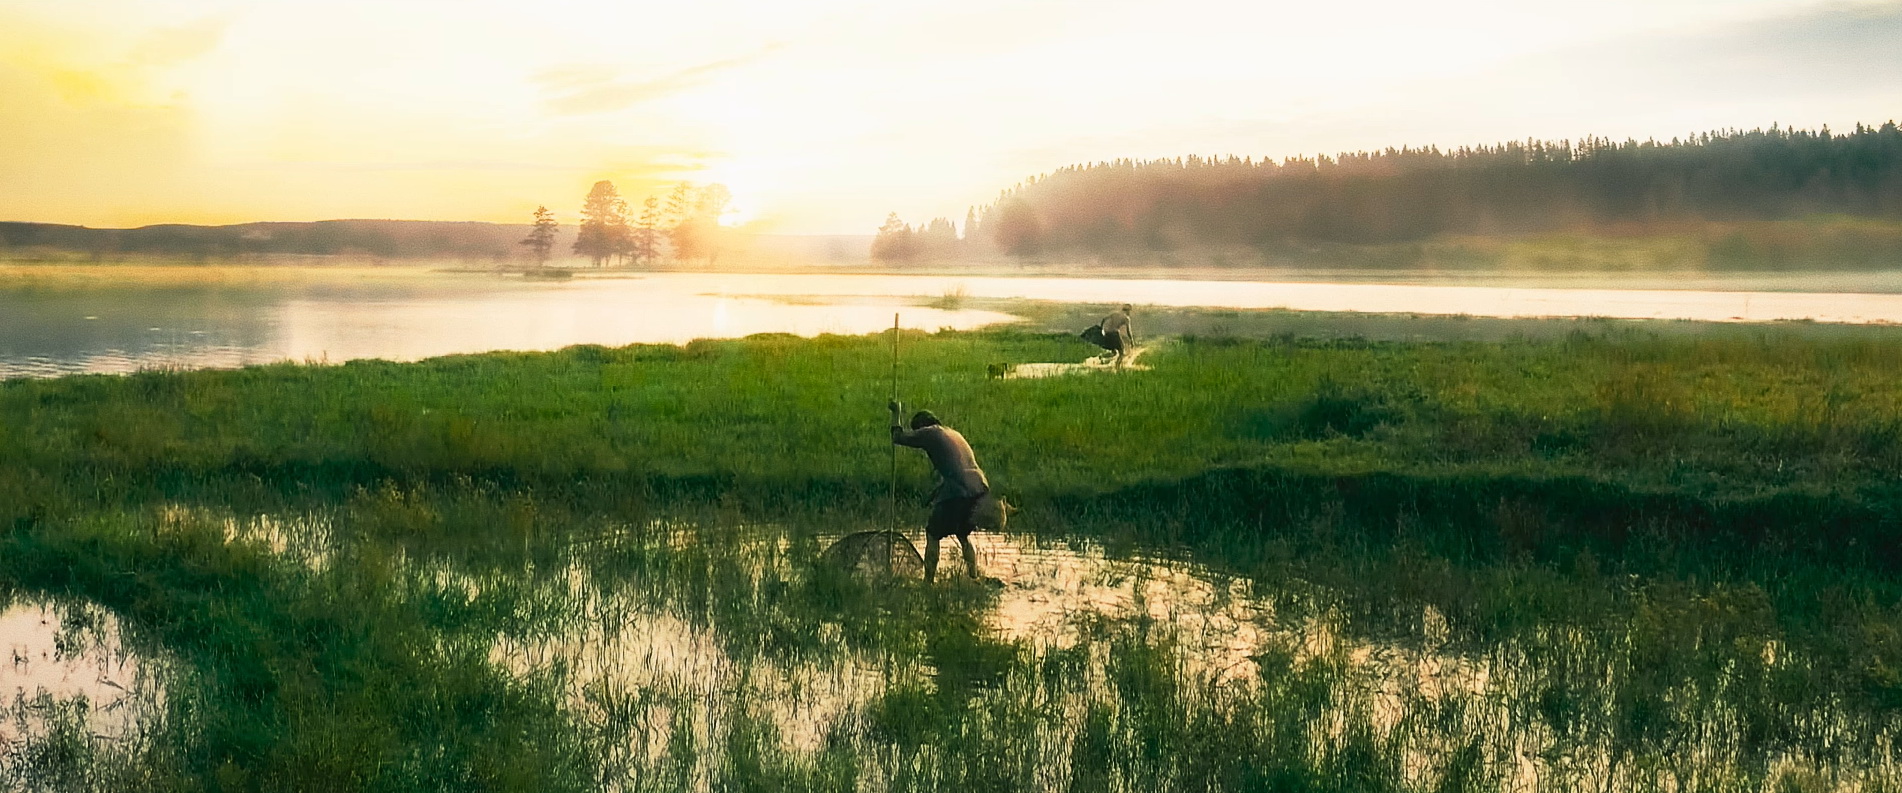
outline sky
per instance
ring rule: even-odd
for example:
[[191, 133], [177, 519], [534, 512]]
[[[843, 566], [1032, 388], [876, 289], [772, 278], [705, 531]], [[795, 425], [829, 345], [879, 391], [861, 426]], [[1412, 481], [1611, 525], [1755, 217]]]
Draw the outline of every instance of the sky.
[[635, 203], [683, 181], [726, 184], [736, 197], [731, 221], [778, 233], [871, 233], [891, 211], [912, 222], [963, 215], [1024, 178], [1078, 162], [1202, 154], [1277, 158], [1377, 148], [1600, 136], [1662, 139], [1723, 128], [1850, 126], [1902, 118], [1902, 0], [1820, 3], [1803, 0], [1600, 0], [1590, 3], [1519, 0], [1334, 0], [1324, 3], [1259, 0], [804, 0], [668, 2], [535, 0], [0, 0], [0, 219], [104, 226], [368, 218], [525, 222], [538, 204], [570, 223], [592, 183], [607, 178]]

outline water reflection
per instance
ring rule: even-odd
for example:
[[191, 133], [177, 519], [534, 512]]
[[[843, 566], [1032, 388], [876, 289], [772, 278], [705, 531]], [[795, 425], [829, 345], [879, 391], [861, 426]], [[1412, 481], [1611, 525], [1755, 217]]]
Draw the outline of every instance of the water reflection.
[[[1832, 780], [1822, 790], [1895, 781], [1895, 714], [1857, 710], [1830, 693], [1761, 709], [1750, 679], [1731, 669], [1690, 669], [1630, 652], [1628, 636], [1561, 625], [1455, 645], [1448, 617], [1428, 607], [1400, 605], [1372, 632], [1313, 585], [1234, 579], [1180, 558], [1112, 555], [1092, 542], [988, 533], [978, 538], [981, 569], [995, 582], [944, 581], [935, 586], [848, 574], [824, 561], [839, 528], [591, 519], [555, 526], [541, 539], [472, 550], [445, 533], [394, 534], [419, 591], [469, 598], [495, 590], [512, 609], [499, 635], [477, 634], [495, 665], [553, 685], [604, 760], [604, 790], [713, 790], [746, 786], [746, 774], [851, 769], [840, 789], [940, 789], [979, 773], [1007, 788], [1154, 789], [1177, 787], [1183, 774], [1266, 766], [1299, 782], [1340, 778], [1345, 761], [1383, 769], [1392, 787], [1491, 790], [1683, 789], [1672, 778], [1728, 779], [1758, 790], [1786, 775]], [[255, 543], [317, 570], [374, 536], [353, 509], [243, 518], [183, 505], [164, 511], [165, 520], [222, 520], [228, 541]], [[1749, 648], [1771, 672], [1812, 663], [1785, 646]], [[1478, 776], [1452, 786], [1464, 766]], [[1391, 629], [1416, 618], [1417, 631]]]
[[1415, 283], [1325, 283], [1290, 281], [963, 276], [833, 275], [689, 276], [757, 294], [861, 296], [904, 295], [935, 298], [946, 295], [1110, 304], [1132, 302], [1145, 305], [1179, 307], [1270, 308], [1339, 312], [1451, 314], [1497, 317], [1593, 317], [1719, 321], [1762, 321], [1808, 319], [1825, 322], [1902, 322], [1902, 294], [1789, 291], [1725, 291], [1715, 282], [1704, 290], [1671, 288], [1655, 283], [1644, 289], [1536, 286]]
[[0, 378], [88, 373], [119, 373], [158, 368], [223, 368], [288, 360], [337, 362], [367, 358], [405, 361], [449, 354], [509, 350], [548, 350], [579, 344], [683, 343], [698, 338], [738, 337], [763, 332], [860, 334], [890, 327], [894, 310], [902, 308], [905, 327], [916, 329], [973, 328], [1013, 319], [998, 312], [903, 306], [901, 302], [852, 300], [788, 302], [735, 295], [724, 280], [682, 276], [547, 283], [443, 275], [362, 284], [350, 289], [301, 281], [264, 285], [48, 291], [0, 288]]
[[148, 665], [125, 649], [117, 619], [101, 609], [87, 605], [58, 606], [43, 602], [15, 602], [0, 612], [0, 663], [0, 698], [4, 698], [7, 717], [0, 720], [0, 757], [8, 747], [18, 747], [44, 737], [65, 717], [76, 717], [79, 721], [64, 726], [84, 728], [87, 738], [110, 741], [127, 741], [139, 734], [141, 717], [158, 712], [163, 696]]
[[1246, 682], [1258, 672], [1253, 659], [1264, 648], [1265, 627], [1274, 623], [1273, 603], [1255, 596], [1248, 581], [1223, 579], [1187, 563], [1157, 559], [1117, 560], [1107, 558], [1100, 549], [1053, 540], [1037, 542], [1023, 535], [982, 535], [979, 558], [985, 574], [997, 577], [1003, 586], [986, 622], [1001, 637], [1040, 648], [1073, 647], [1089, 628], [1104, 621], [1146, 620], [1165, 625], [1186, 650], [1185, 661], [1195, 675]]
[[[229, 367], [285, 360], [416, 359], [438, 355], [496, 350], [546, 350], [577, 344], [673, 343], [766, 332], [859, 334], [886, 328], [900, 306], [907, 328], [972, 328], [1011, 320], [1004, 314], [960, 308], [946, 295], [1073, 302], [1468, 315], [1502, 317], [1579, 316], [1746, 321], [1809, 319], [1827, 322], [1902, 322], [1902, 294], [1736, 291], [1673, 289], [1568, 288], [1437, 284], [1270, 282], [1226, 280], [900, 275], [655, 273], [636, 278], [533, 282], [476, 275], [413, 273], [408, 277], [364, 280], [357, 276], [312, 269], [308, 276], [232, 284], [116, 287], [90, 283], [83, 289], [0, 286], [0, 378], [163, 368]], [[1818, 281], [1831, 288], [1892, 288], [1894, 283]], [[938, 306], [911, 305], [920, 298], [944, 301]], [[1779, 281], [1770, 286], [1795, 288], [1800, 281]]]
[[[573, 567], [560, 576], [558, 599], [577, 605], [577, 618], [560, 634], [502, 637], [491, 654], [495, 662], [522, 672], [562, 668], [570, 676], [570, 706], [601, 723], [618, 720], [631, 756], [652, 767], [693, 756], [695, 789], [711, 787], [720, 757], [703, 751], [724, 741], [734, 722], [757, 718], [769, 726], [778, 751], [814, 753], [863, 720], [893, 689], [935, 679], [939, 690], [968, 674], [937, 649], [918, 656], [852, 640], [846, 634], [868, 629], [837, 613], [796, 639], [777, 635], [782, 610], [803, 612], [813, 594], [799, 585], [823, 568], [771, 526], [719, 531], [711, 541], [698, 529], [657, 525], [652, 532], [625, 532], [615, 542], [634, 542], [645, 556], [641, 573]], [[1068, 708], [1081, 714], [1089, 698], [1103, 694], [1105, 657], [1085, 644], [1109, 625], [1141, 621], [1178, 641], [1184, 676], [1248, 686], [1272, 610], [1251, 595], [1246, 582], [1218, 579], [1186, 563], [1163, 560], [1112, 561], [1095, 548], [1016, 535], [992, 535], [980, 542], [980, 566], [993, 583], [946, 582], [933, 591], [916, 582], [867, 579], [872, 599], [945, 592], [952, 603], [977, 604], [982, 630], [971, 640], [1027, 649], [1033, 656], [1054, 650], [1080, 651], [1092, 658], [1083, 674], [1058, 686]], [[1072, 737], [1068, 729], [1018, 737], [1028, 746], [1042, 740], [1055, 753]], [[998, 678], [983, 687], [1008, 688], [1022, 683]], [[590, 545], [584, 556], [609, 555], [607, 548]], [[712, 572], [689, 566], [697, 561], [722, 565]], [[779, 592], [776, 602], [760, 600], [764, 588]], [[960, 568], [955, 546], [944, 564]], [[838, 538], [826, 535], [816, 538], [819, 548]], [[907, 623], [901, 632], [931, 626]], [[696, 591], [696, 585], [716, 586], [718, 591]]]
[[[565, 575], [563, 596], [587, 605], [569, 633], [504, 639], [494, 657], [517, 668], [572, 669], [571, 705], [598, 724], [617, 724], [630, 754], [629, 778], [672, 767], [686, 789], [715, 789], [734, 772], [727, 764], [736, 730], [768, 751], [811, 762], [848, 744], [874, 788], [912, 777], [947, 778], [942, 754], [892, 755], [878, 748], [915, 739], [955, 744], [973, 734], [1010, 742], [1011, 772], [1045, 787], [1063, 787], [1079, 773], [1094, 730], [1107, 729], [1116, 763], [1130, 762], [1139, 745], [1210, 722], [1250, 733], [1242, 749], [1177, 745], [1169, 762], [1193, 765], [1198, 752], [1242, 752], [1220, 762], [1280, 762], [1326, 769], [1340, 753], [1367, 752], [1358, 762], [1385, 764], [1410, 786], [1437, 787], [1464, 761], [1486, 770], [1473, 790], [1651, 789], [1678, 776], [1743, 779], [1812, 774], [1859, 784], [1894, 778], [1897, 769], [1889, 756], [1844, 752], [1849, 746], [1891, 745], [1896, 719], [1852, 715], [1824, 702], [1792, 719], [1820, 730], [1766, 755], [1743, 744], [1749, 701], [1727, 674], [1668, 682], [1666, 713], [1632, 711], [1632, 659], [1604, 649], [1605, 640], [1560, 628], [1474, 650], [1452, 650], [1445, 616], [1423, 607], [1413, 639], [1388, 641], [1355, 634], [1342, 614], [1326, 609], [1281, 614], [1274, 593], [1172, 558], [1112, 558], [1090, 544], [987, 533], [980, 544], [980, 564], [994, 584], [869, 581], [845, 597], [815, 564], [831, 535], [809, 543], [773, 527], [702, 529], [660, 526], [616, 550], [592, 545]], [[1112, 773], [1129, 790], [1166, 780], [1170, 772], [1135, 764]], [[1259, 754], [1284, 735], [1297, 735], [1294, 759]], [[1778, 652], [1774, 663], [1805, 663]]]

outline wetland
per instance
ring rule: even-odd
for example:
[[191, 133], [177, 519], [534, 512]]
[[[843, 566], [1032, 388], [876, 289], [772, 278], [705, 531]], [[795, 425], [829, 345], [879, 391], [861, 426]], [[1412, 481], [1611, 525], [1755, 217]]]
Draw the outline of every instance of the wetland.
[[8, 380], [0, 388], [0, 581], [15, 609], [63, 603], [80, 626], [110, 624], [113, 653], [152, 660], [130, 733], [95, 728], [96, 689], [20, 686], [5, 773], [24, 789], [561, 789], [1588, 790], [1881, 789], [1895, 781], [1902, 650], [1897, 588], [1902, 341], [1891, 328], [1708, 326], [1678, 333], [1590, 323], [1558, 333], [1480, 341], [1186, 334], [1155, 344], [1140, 370], [991, 380], [986, 364], [1077, 361], [1090, 351], [1070, 334], [1021, 329], [903, 333], [901, 393], [970, 436], [993, 480], [1020, 508], [1009, 535], [977, 535], [985, 582], [864, 578], [824, 563], [832, 539], [893, 524], [916, 537], [929, 470], [904, 457], [894, 511], [883, 427], [891, 335], [750, 338], [436, 358]]

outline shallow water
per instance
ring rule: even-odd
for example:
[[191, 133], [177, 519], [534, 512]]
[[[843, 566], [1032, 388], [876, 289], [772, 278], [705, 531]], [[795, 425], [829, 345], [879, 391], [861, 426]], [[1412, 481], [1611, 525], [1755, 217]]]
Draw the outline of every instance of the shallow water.
[[[1158, 718], [1143, 708], [1143, 669], [1160, 669], [1183, 719], [1200, 711], [1244, 707], [1290, 708], [1266, 718], [1295, 720], [1321, 757], [1372, 733], [1411, 781], [1432, 788], [1449, 759], [1475, 740], [1502, 790], [1647, 789], [1680, 771], [1705, 778], [1749, 769], [1824, 774], [1839, 789], [1896, 775], [1886, 748], [1863, 756], [1844, 747], [1891, 747], [1895, 721], [1868, 722], [1827, 707], [1795, 717], [1821, 749], [1821, 762], [1795, 751], [1769, 757], [1738, 755], [1736, 708], [1724, 676], [1678, 683], [1666, 700], [1684, 704], [1683, 726], [1698, 742], [1670, 749], [1664, 743], [1621, 743], [1623, 663], [1589, 638], [1557, 631], [1522, 644], [1516, 640], [1485, 648], [1453, 649], [1444, 617], [1425, 607], [1411, 639], [1370, 639], [1330, 609], [1278, 609], [1279, 593], [1168, 558], [1115, 558], [1087, 542], [984, 533], [976, 537], [982, 574], [993, 581], [969, 584], [956, 575], [926, 589], [917, 582], [866, 581], [874, 603], [923, 596], [930, 607], [879, 630], [895, 631], [882, 643], [853, 642], [869, 612], [806, 601], [817, 553], [770, 527], [721, 531], [711, 542], [688, 532], [651, 540], [645, 572], [578, 566], [568, 572], [564, 595], [586, 605], [570, 631], [498, 642], [494, 658], [519, 670], [558, 667], [571, 671], [572, 706], [598, 723], [618, 721], [632, 766], [648, 770], [688, 762], [692, 789], [718, 789], [722, 756], [706, 749], [731, 741], [735, 725], [759, 720], [770, 750], [805, 759], [863, 740], [889, 719], [893, 699], [919, 707], [946, 695], [966, 709], [952, 730], [1004, 729], [1038, 787], [1064, 786], [1075, 771], [1072, 756], [1089, 714], [1107, 708], [1118, 721]], [[963, 630], [931, 624], [970, 612], [978, 619], [961, 650], [919, 650], [902, 639], [912, 633]], [[1555, 651], [1593, 684], [1554, 722], [1549, 697], [1567, 677], [1551, 666]], [[919, 771], [857, 742], [873, 780]], [[953, 543], [940, 571], [958, 571], [962, 562]], [[1131, 652], [1147, 659], [1135, 672], [1123, 667]]]
[[[994, 606], [986, 615], [986, 623], [1001, 638], [1040, 647], [1073, 647], [1086, 627], [1100, 621], [1148, 620], [1165, 626], [1182, 641], [1189, 669], [1225, 680], [1246, 680], [1258, 672], [1252, 657], [1261, 652], [1274, 619], [1273, 603], [1255, 595], [1247, 580], [1221, 578], [1196, 565], [1165, 559], [1118, 560], [1107, 557], [1099, 547], [1056, 540], [1039, 541], [1023, 535], [983, 534], [976, 537], [981, 571], [1002, 583]], [[955, 570], [957, 555], [951, 552], [945, 561], [946, 569]]]
[[124, 373], [146, 369], [228, 368], [289, 360], [338, 362], [369, 358], [408, 361], [450, 354], [510, 350], [550, 350], [578, 344], [682, 343], [699, 338], [728, 338], [768, 332], [861, 334], [888, 328], [901, 307], [904, 327], [926, 330], [975, 328], [1013, 319], [991, 311], [941, 309], [848, 299], [794, 303], [738, 295], [728, 280], [673, 275], [550, 283], [453, 274], [414, 274], [408, 278], [366, 278], [348, 273], [319, 273], [306, 280], [257, 285], [184, 285], [153, 288], [20, 289], [0, 285], [0, 377], [40, 377], [79, 373]]
[[[559, 666], [570, 674], [571, 706], [599, 722], [622, 718], [626, 752], [650, 768], [681, 762], [683, 740], [692, 742], [691, 789], [717, 789], [721, 758], [703, 750], [720, 745], [738, 720], [758, 719], [770, 724], [776, 750], [800, 755], [818, 752], [841, 735], [862, 731], [869, 710], [898, 687], [948, 685], [946, 663], [855, 644], [844, 637], [855, 626], [821, 620], [803, 650], [779, 653], [763, 647], [774, 641], [756, 625], [738, 625], [718, 617], [721, 604], [695, 606], [701, 593], [681, 590], [679, 568], [667, 579], [609, 574], [577, 565], [564, 576], [560, 597], [580, 605], [581, 616], [562, 634], [501, 639], [491, 655], [497, 663], [523, 672]], [[866, 580], [872, 597], [941, 596], [950, 604], [977, 605], [978, 641], [1016, 649], [1032, 658], [1056, 650], [1082, 651], [1090, 658], [1084, 675], [1059, 685], [1055, 707], [1081, 717], [1091, 697], [1102, 695], [1102, 649], [1086, 646], [1110, 626], [1140, 621], [1179, 642], [1181, 671], [1186, 677], [1246, 687], [1257, 670], [1251, 656], [1261, 651], [1273, 610], [1241, 581], [1219, 578], [1192, 564], [1164, 559], [1114, 560], [1092, 546], [1011, 534], [975, 536], [983, 581], [963, 579], [961, 552], [954, 542], [945, 547], [940, 583], [930, 590], [917, 581]], [[752, 602], [751, 611], [772, 612], [789, 607], [782, 592], [777, 603], [758, 602], [760, 585], [809, 578], [815, 561], [771, 527], [754, 527], [721, 534], [713, 560], [714, 598]], [[703, 541], [693, 530], [662, 529], [648, 536], [648, 550], [705, 559]], [[1057, 754], [1074, 736], [1069, 726], [1019, 738]], [[979, 686], [1000, 697], [1027, 682], [1008, 676]], [[818, 537], [822, 549], [839, 537]]]
[[[975, 535], [983, 581], [963, 581], [957, 545], [946, 545], [939, 584], [844, 574], [822, 561], [843, 528], [661, 522], [630, 524], [603, 518], [550, 527], [545, 544], [499, 545], [473, 557], [427, 536], [399, 535], [393, 558], [429, 592], [508, 591], [517, 609], [497, 634], [473, 635], [498, 667], [551, 682], [606, 765], [603, 790], [719, 790], [761, 758], [792, 768], [844, 762], [859, 790], [935, 789], [980, 771], [1008, 788], [1065, 789], [1094, 761], [1112, 764], [1098, 789], [1161, 789], [1196, 764], [1230, 767], [1295, 760], [1324, 770], [1341, 755], [1387, 764], [1415, 788], [1437, 788], [1453, 757], [1477, 757], [1489, 775], [1468, 790], [1685, 790], [1670, 778], [1765, 780], [1785, 773], [1825, 780], [1803, 789], [1850, 790], [1902, 779], [1894, 747], [1902, 726], [1892, 714], [1858, 714], [1826, 698], [1749, 714], [1750, 683], [1722, 670], [1647, 678], [1620, 638], [1561, 626], [1473, 643], [1431, 607], [1399, 605], [1371, 630], [1319, 588], [1299, 582], [1239, 579], [1184, 558], [1135, 550], [1113, 554], [1088, 539], [987, 533]], [[120, 707], [106, 697], [145, 678], [95, 610], [76, 634], [62, 615], [31, 604], [10, 609], [0, 623], [21, 636], [15, 653], [52, 662], [70, 647], [101, 647], [82, 665], [19, 667], [51, 681], [52, 695]], [[258, 544], [293, 565], [320, 572], [372, 538], [353, 509], [239, 517], [217, 508], [174, 506], [160, 512], [163, 521], [222, 525], [227, 541]], [[1172, 735], [1211, 724], [1256, 736], [1295, 735], [1292, 744], [1172, 744]], [[1777, 645], [1763, 646], [1765, 667], [1799, 669], [1808, 661]], [[1765, 720], [1780, 737], [1766, 749], [1742, 737]], [[91, 729], [100, 736], [134, 735], [128, 721]]]
[[[1011, 298], [1101, 304], [1128, 303], [1166, 307], [1271, 308], [1337, 312], [1411, 313], [1500, 317], [1592, 317], [1726, 321], [1810, 320], [1842, 323], [1902, 322], [1902, 293], [1846, 291], [1855, 287], [1894, 290], [1892, 282], [1867, 279], [1834, 282], [1819, 275], [1815, 283], [1845, 291], [1729, 291], [1716, 279], [1701, 281], [1702, 289], [1674, 288], [1670, 282], [1646, 281], [1647, 288], [1522, 286], [1507, 278], [1484, 283], [1401, 283], [1029, 277], [870, 275], [696, 276], [728, 279], [734, 289], [750, 289], [753, 294], [781, 294], [859, 296], [907, 295], [934, 298], [951, 294], [990, 298]], [[1802, 281], [1784, 282], [1792, 289]]]
[[15, 602], [0, 611], [0, 662], [0, 704], [7, 708], [8, 717], [0, 720], [0, 752], [46, 733], [47, 708], [84, 700], [84, 727], [95, 740], [129, 741], [141, 731], [141, 719], [152, 713], [163, 696], [147, 663], [124, 646], [116, 617], [96, 607], [62, 607], [43, 602]]
[[[509, 350], [549, 350], [577, 344], [673, 343], [767, 332], [862, 334], [889, 327], [894, 311], [912, 329], [974, 328], [1013, 320], [1006, 314], [957, 307], [958, 296], [1095, 303], [1441, 314], [1505, 317], [1574, 316], [1751, 321], [1806, 319], [1828, 322], [1902, 322], [1902, 299], [1893, 280], [1877, 276], [1678, 281], [1642, 282], [1644, 289], [1554, 287], [1549, 279], [1524, 287], [1505, 280], [1482, 284], [1259, 281], [1196, 279], [810, 274], [653, 273], [637, 277], [535, 282], [485, 275], [402, 271], [396, 275], [303, 268], [251, 283], [200, 283], [179, 267], [178, 282], [129, 281], [116, 286], [114, 267], [82, 275], [83, 288], [21, 280], [0, 282], [0, 378], [165, 368], [222, 368], [280, 361], [413, 360], [446, 354]], [[1729, 291], [1727, 285], [1792, 291]]]

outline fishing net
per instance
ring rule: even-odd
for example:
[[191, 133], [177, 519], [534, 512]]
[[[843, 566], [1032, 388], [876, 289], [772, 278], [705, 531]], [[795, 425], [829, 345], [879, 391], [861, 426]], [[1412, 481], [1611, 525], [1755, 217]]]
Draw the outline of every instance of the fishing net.
[[889, 531], [867, 531], [848, 535], [835, 542], [824, 554], [826, 561], [861, 575], [885, 575], [888, 571], [893, 575], [903, 577], [923, 577], [923, 558], [911, 541], [902, 534]]

